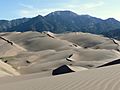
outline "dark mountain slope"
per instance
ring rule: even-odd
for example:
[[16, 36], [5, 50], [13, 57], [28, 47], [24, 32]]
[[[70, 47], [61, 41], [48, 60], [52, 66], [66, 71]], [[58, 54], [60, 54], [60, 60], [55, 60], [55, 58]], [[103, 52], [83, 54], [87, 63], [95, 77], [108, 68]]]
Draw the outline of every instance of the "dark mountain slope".
[[26, 22], [14, 27], [10, 28], [9, 31], [21, 31], [19, 32], [30, 31], [30, 30], [33, 31], [39, 31], [39, 32], [47, 30], [48, 31], [49, 31], [53, 28], [52, 25], [51, 25], [47, 22], [43, 16], [38, 15], [38, 16], [33, 18]]
[[23, 23], [28, 21], [30, 18], [20, 18], [22, 19], [17, 19], [9, 21], [7, 20], [0, 20], [0, 31], [2, 32], [9, 31], [10, 28], [17, 26]]
[[111, 30], [107, 32], [101, 34], [103, 34], [103, 35], [110, 38], [114, 38], [120, 40], [120, 29], [115, 29], [117, 30]]
[[[113, 18], [109, 18], [105, 20], [87, 15], [79, 15], [73, 12], [69, 11], [55, 11], [43, 17], [44, 16], [39, 15], [35, 17], [31, 18], [26, 18], [18, 19], [10, 21], [4, 20], [0, 20], [0, 30], [1, 32], [10, 31], [20, 31], [22, 32], [29, 31], [29, 30], [42, 32], [43, 31], [50, 31], [56, 33], [74, 32], [86, 32], [96, 34], [102, 34], [106, 36], [113, 37], [113, 38], [115, 37], [120, 38], [120, 36], [118, 34], [120, 27], [120, 22], [116, 20]], [[114, 36], [113, 34], [114, 32]], [[109, 35], [106, 35], [107, 34]]]

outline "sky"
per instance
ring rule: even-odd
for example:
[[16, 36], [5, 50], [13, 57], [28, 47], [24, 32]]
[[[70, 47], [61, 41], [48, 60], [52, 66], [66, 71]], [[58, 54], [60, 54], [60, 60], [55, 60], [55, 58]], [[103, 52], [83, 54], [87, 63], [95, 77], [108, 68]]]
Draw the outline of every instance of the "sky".
[[120, 0], [0, 0], [0, 19], [5, 19], [10, 20], [18, 18], [27, 17], [34, 17], [38, 15], [40, 15], [44, 16], [51, 12], [65, 10], [69, 10], [74, 12], [80, 15], [87, 14], [96, 17], [104, 19], [110, 18], [114, 18], [120, 21]]

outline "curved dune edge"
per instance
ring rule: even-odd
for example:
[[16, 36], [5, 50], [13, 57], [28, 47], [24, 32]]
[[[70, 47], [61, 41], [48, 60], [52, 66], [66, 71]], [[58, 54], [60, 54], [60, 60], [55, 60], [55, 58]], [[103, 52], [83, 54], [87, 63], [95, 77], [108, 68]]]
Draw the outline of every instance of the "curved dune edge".
[[15, 76], [13, 75], [17, 76], [21, 74], [19, 73], [13, 68], [11, 68], [13, 67], [9, 65], [0, 60], [0, 68], [10, 75], [11, 75]]
[[52, 75], [57, 75], [64, 74], [68, 73], [81, 71], [85, 70], [89, 70], [88, 69], [83, 67], [77, 66], [63, 65], [57, 68], [52, 71]]
[[116, 66], [112, 66], [103, 68], [95, 69], [84, 71], [72, 73], [64, 75], [57, 76], [53, 77], [42, 78], [32, 79], [28, 80], [18, 81], [11, 83], [0, 85], [0, 89], [7, 90], [11, 89], [12, 90], [28, 90], [26, 89], [31, 90], [68, 90], [66, 89], [73, 90], [119, 90], [120, 88], [119, 83], [120, 85], [120, 79], [119, 81], [120, 75], [120, 65], [114, 65]]

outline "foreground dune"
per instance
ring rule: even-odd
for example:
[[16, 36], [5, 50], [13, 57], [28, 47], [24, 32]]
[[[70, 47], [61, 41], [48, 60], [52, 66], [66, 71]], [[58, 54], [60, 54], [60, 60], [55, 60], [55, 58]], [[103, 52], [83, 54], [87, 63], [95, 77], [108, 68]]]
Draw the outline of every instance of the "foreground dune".
[[63, 75], [52, 77], [43, 78], [39, 78], [27, 80], [18, 81], [10, 83], [0, 85], [0, 89], [5, 90], [11, 90], [9, 89], [14, 90], [119, 90], [120, 88], [120, 84], [119, 86], [120, 82], [119, 80], [120, 76], [120, 72], [119, 74], [120, 70], [120, 65], [115, 65], [117, 66], [113, 66], [102, 68], [96, 69], [84, 71], [74, 73]]

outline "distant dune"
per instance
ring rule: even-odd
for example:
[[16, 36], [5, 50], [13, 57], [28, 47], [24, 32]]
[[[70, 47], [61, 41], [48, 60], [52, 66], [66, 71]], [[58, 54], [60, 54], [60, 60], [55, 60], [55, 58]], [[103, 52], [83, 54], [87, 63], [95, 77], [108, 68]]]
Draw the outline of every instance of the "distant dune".
[[109, 38], [101, 36], [91, 34], [87, 33], [76, 32], [70, 33], [56, 34], [49, 32], [45, 31], [41, 33], [39, 32], [34, 32], [30, 31], [28, 32], [12, 32], [0, 33], [0, 86], [0, 90], [118, 90], [120, 89], [119, 84], [120, 72], [119, 74], [120, 62], [120, 57], [119, 44], [120, 42], [114, 39]]

